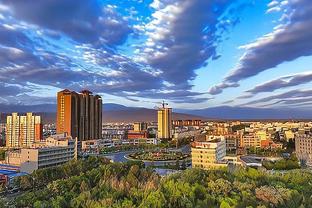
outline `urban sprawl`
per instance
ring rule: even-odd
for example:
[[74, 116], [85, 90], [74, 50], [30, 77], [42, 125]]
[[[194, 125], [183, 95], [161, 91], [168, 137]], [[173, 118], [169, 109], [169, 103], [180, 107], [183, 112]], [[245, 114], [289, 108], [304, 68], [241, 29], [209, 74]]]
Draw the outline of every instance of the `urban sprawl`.
[[172, 109], [164, 102], [154, 111], [157, 116], [157, 122], [138, 121], [133, 123], [102, 123], [102, 98], [87, 90], [78, 93], [67, 89], [57, 93], [57, 108], [56, 123], [45, 123], [42, 118], [34, 113], [13, 112], [1, 120], [0, 133], [1, 156], [0, 173], [0, 181], [3, 193], [18, 188], [13, 186], [16, 178], [30, 174], [36, 170], [60, 165], [72, 160], [94, 156], [101, 156], [109, 158], [111, 162], [120, 162], [128, 160], [143, 161], [145, 165], [155, 167], [160, 174], [168, 174], [189, 168], [213, 169], [221, 167], [233, 167], [238, 166], [251, 167], [268, 171], [286, 170], [298, 168], [309, 169], [312, 165], [312, 121], [246, 121], [230, 120], [226, 121], [210, 120], [175, 120], [172, 116]]

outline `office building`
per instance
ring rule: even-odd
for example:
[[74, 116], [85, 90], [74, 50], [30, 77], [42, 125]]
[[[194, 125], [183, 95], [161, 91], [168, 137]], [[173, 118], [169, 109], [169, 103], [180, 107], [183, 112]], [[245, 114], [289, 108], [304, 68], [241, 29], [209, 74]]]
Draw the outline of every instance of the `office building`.
[[26, 148], [22, 148], [18, 150], [8, 151], [6, 155], [6, 164], [18, 166], [20, 167], [20, 171], [23, 172], [31, 173], [35, 170], [42, 168], [50, 167], [59, 165], [67, 162], [73, 159], [77, 159], [77, 140], [75, 140], [65, 134], [58, 134], [52, 136], [48, 138], [43, 142], [34, 143], [31, 147]]
[[197, 168], [201, 168], [206, 169], [223, 166], [227, 166], [226, 165], [223, 161], [223, 160], [226, 155], [226, 142], [224, 137], [222, 136], [210, 136], [207, 141], [197, 141], [192, 143], [191, 153], [192, 159], [192, 167]]
[[57, 133], [67, 133], [74, 138], [78, 138], [79, 141], [89, 140], [96, 139], [101, 139], [102, 135], [102, 100], [100, 96], [96, 95], [92, 95], [92, 92], [85, 90], [80, 93], [77, 93], [66, 89], [57, 93], [57, 124], [56, 129]]
[[296, 134], [295, 137], [295, 145], [296, 155], [302, 165], [308, 165], [306, 166], [312, 167], [312, 134], [310, 133], [308, 134]]
[[172, 109], [165, 106], [165, 103], [163, 103], [161, 108], [158, 108], [158, 138], [163, 139], [168, 139], [172, 138]]
[[20, 116], [16, 113], [12, 113], [12, 115], [11, 116], [7, 116], [6, 131], [6, 146], [9, 147], [17, 147], [15, 148], [22, 147], [27, 147], [31, 146], [34, 142], [39, 142], [42, 138], [42, 127], [41, 118], [40, 116], [36, 116], [31, 113], [27, 113], [26, 115]]

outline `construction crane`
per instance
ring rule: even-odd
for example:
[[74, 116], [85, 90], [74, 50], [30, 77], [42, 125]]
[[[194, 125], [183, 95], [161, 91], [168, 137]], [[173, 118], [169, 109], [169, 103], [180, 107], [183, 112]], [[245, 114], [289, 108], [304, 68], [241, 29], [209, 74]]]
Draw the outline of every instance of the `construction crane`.
[[[160, 103], [162, 108], [165, 108], [165, 106], [170, 105], [164, 101], [161, 103]], [[158, 110], [161, 108], [159, 106], [155, 106], [154, 109]]]
[[163, 99], [162, 106], [164, 109], [166, 105], [170, 105], [167, 103], [166, 104], [164, 100]]

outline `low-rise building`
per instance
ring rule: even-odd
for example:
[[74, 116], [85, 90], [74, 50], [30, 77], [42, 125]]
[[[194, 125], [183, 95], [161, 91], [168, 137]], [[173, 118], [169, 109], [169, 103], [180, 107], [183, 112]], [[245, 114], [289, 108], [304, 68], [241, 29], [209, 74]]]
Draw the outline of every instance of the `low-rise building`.
[[236, 151], [238, 146], [239, 140], [240, 135], [236, 134], [226, 134], [228, 135], [224, 135], [226, 142], [226, 151], [230, 153], [232, 153]]
[[109, 147], [111, 146], [107, 144], [109, 143], [103, 139], [98, 139], [100, 140], [86, 140], [81, 142], [81, 151], [84, 152], [100, 152], [98, 151], [102, 148]]
[[145, 122], [135, 122], [133, 125], [133, 129], [135, 132], [146, 131], [147, 129], [148, 124]]
[[180, 127], [185, 126], [201, 126], [201, 120], [174, 120], [172, 121], [174, 126]]
[[138, 139], [147, 138], [147, 131], [143, 130], [145, 131], [137, 131], [129, 130], [126, 135], [127, 139]]
[[20, 166], [21, 173], [22, 172], [32, 173], [35, 170], [48, 167], [59, 165], [67, 162], [70, 160], [77, 158], [77, 140], [75, 140], [65, 134], [57, 134], [59, 135], [54, 135], [46, 139], [45, 143], [42, 142], [33, 144], [32, 147], [17, 149], [19, 150], [8, 151], [6, 155], [6, 162], [7, 164]]
[[20, 167], [16, 166], [8, 165], [4, 164], [0, 164], [0, 185], [4, 186], [5, 187], [9, 187], [11, 186], [11, 182], [16, 178], [22, 176], [27, 175], [27, 173], [23, 172], [20, 171]]
[[193, 142], [192, 145], [191, 151], [192, 159], [192, 167], [196, 167], [206, 169], [222, 166], [227, 166], [225, 165], [227, 164], [223, 163], [223, 160], [226, 155], [226, 144], [225, 139], [222, 135], [218, 137], [214, 136], [213, 137], [209, 137], [208, 141]]
[[284, 133], [286, 141], [289, 142], [290, 139], [294, 139], [295, 136], [294, 133], [290, 130], [286, 131]]
[[249, 148], [250, 147], [255, 147], [260, 148], [261, 146], [261, 138], [258, 136], [252, 133], [250, 133], [242, 135], [240, 145], [241, 143], [241, 147]]

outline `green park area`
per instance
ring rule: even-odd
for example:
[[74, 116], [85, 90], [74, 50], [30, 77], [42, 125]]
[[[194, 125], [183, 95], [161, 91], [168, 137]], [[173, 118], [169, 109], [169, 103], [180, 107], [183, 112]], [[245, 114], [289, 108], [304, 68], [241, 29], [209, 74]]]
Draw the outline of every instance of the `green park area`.
[[300, 169], [299, 161], [298, 160], [295, 154], [293, 154], [289, 157], [291, 158], [285, 158], [275, 161], [264, 161], [262, 164], [266, 169], [271, 170], [285, 170]]
[[211, 170], [189, 169], [173, 174], [161, 177], [151, 168], [147, 167], [141, 162], [113, 163], [92, 157], [85, 160], [73, 161], [59, 167], [39, 170], [28, 176], [23, 176], [16, 182], [24, 192], [13, 200], [3, 199], [0, 203], [0, 207], [23, 207], [46, 208], [66, 207], [71, 208], [95, 208], [104, 207], [133, 208], [137, 207], [142, 208], [172, 208], [215, 207], [226, 208], [235, 207], [239, 208], [292, 207], [311, 207], [312, 201], [312, 173], [304, 170], [294, 170], [283, 173], [269, 173], [249, 168], [239, 168], [232, 170], [223, 169]]
[[151, 151], [147, 152], [147, 151], [138, 152], [128, 155], [129, 158], [132, 159], [144, 161], [169, 161], [184, 160], [190, 158], [190, 154], [184, 154], [181, 152], [169, 151], [163, 150], [159, 150], [157, 151]]

